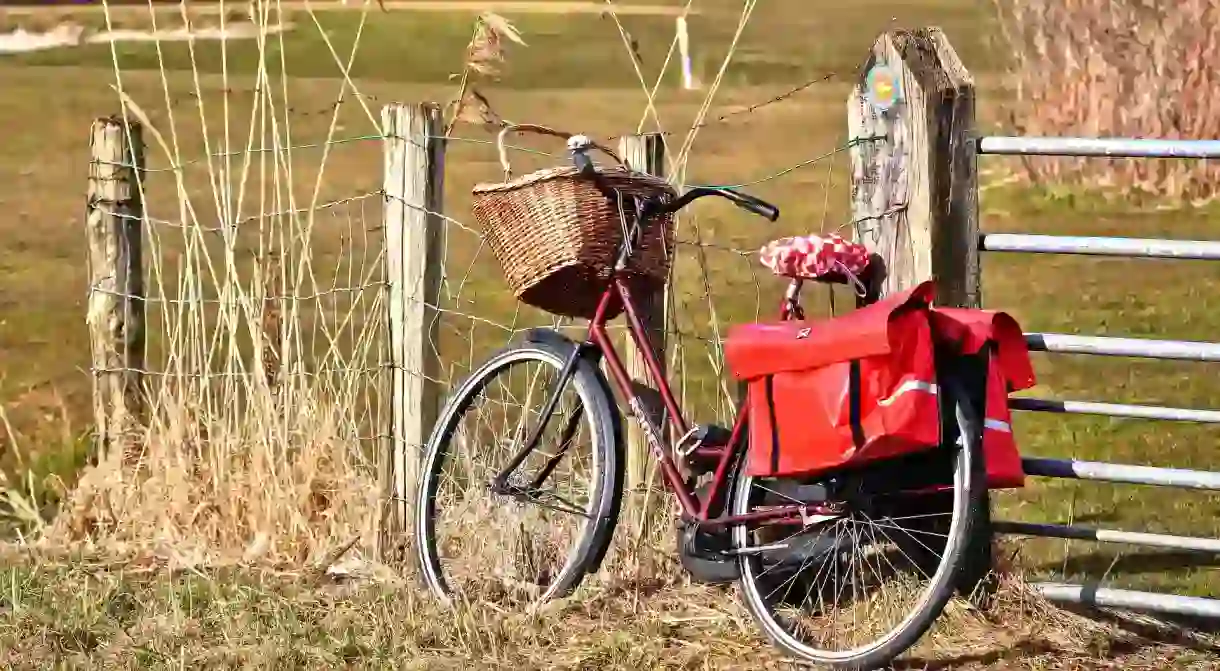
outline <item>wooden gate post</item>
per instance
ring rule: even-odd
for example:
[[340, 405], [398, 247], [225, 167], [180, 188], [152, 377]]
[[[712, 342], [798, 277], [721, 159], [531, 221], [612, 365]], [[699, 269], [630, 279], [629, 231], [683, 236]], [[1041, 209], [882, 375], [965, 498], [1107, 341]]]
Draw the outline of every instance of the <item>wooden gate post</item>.
[[975, 93], [973, 80], [939, 28], [884, 33], [877, 39], [848, 100], [849, 137], [852, 168], [852, 212], [858, 239], [886, 262], [883, 295], [905, 289], [929, 278], [935, 278], [939, 304], [977, 308], [981, 296], [979, 266], [975, 144], [972, 135], [974, 128]]
[[[885, 263], [882, 295], [904, 290], [930, 278], [935, 278], [937, 304], [976, 308], [981, 306], [976, 151], [974, 136], [975, 92], [973, 80], [940, 29], [886, 32], [877, 39], [849, 97], [848, 112], [852, 170], [852, 210], [857, 239]], [[958, 585], [959, 591], [985, 607], [994, 589], [990, 509], [974, 535]]]
[[[658, 133], [620, 137], [619, 153], [632, 169], [664, 178], [666, 151], [664, 136]], [[635, 297], [637, 306], [652, 349], [664, 373], [666, 362], [666, 302], [668, 292], [667, 288], [649, 296], [643, 295]], [[663, 405], [651, 380], [642, 354], [637, 351], [632, 340], [628, 338], [625, 348], [624, 363], [636, 389], [646, 403], [646, 409], [653, 421], [664, 430]], [[634, 423], [627, 423], [627, 487], [629, 492], [635, 492], [646, 485], [652, 460], [650, 448], [644, 435]]]
[[381, 512], [378, 554], [383, 557], [398, 544], [402, 534], [409, 528], [419, 461], [435, 421], [439, 404], [438, 307], [443, 273], [444, 223], [441, 215], [443, 203], [444, 149], [440, 106], [429, 103], [412, 105], [390, 104], [381, 110], [384, 138], [384, 228], [386, 251], [389, 358], [391, 372], [388, 444], [381, 457], [380, 476], [386, 503]]
[[145, 420], [146, 400], [143, 385], [145, 362], [145, 300], [142, 257], [144, 146], [140, 123], [110, 116], [93, 122], [90, 137], [91, 157], [88, 176], [86, 233], [88, 244], [88, 271], [90, 283], [86, 321], [90, 332], [94, 414], [100, 462], [119, 450], [127, 463], [139, 454], [141, 444], [137, 433]]

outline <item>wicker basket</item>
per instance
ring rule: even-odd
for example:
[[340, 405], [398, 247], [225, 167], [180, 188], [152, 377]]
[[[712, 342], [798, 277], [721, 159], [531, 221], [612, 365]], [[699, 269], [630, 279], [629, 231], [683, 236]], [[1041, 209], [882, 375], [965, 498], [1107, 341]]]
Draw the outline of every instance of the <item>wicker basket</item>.
[[[575, 166], [544, 169], [512, 180], [503, 141], [509, 131], [527, 131], [569, 139], [570, 135], [539, 126], [522, 125], [503, 128], [498, 141], [506, 182], [477, 184], [473, 190], [473, 213], [502, 268], [509, 286], [520, 301], [559, 316], [592, 318], [613, 269], [615, 252], [623, 237], [622, 218], [618, 205], [612, 202], [589, 180], [580, 176]], [[673, 251], [673, 220], [670, 214], [651, 218], [625, 271], [621, 275], [635, 294], [655, 292], [666, 284]], [[593, 145], [620, 165], [596, 168], [604, 183], [622, 193], [625, 199], [636, 196], [669, 200], [677, 196], [673, 188], [662, 179], [629, 170], [613, 152], [599, 145]], [[616, 305], [607, 317], [615, 317], [622, 309]]]

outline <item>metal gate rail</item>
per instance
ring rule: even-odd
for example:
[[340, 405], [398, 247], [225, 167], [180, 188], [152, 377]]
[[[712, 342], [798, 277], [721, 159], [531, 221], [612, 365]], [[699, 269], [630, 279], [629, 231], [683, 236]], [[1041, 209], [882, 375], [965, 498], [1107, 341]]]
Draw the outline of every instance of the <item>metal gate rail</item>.
[[[975, 143], [979, 155], [1071, 156], [1080, 157], [1201, 159], [1220, 158], [1220, 140], [1169, 140], [1114, 138], [982, 137]], [[979, 250], [989, 252], [1062, 254], [1162, 259], [1220, 260], [1220, 241], [1202, 241], [987, 233], [979, 236]], [[1027, 475], [1126, 484], [1171, 487], [1204, 491], [1220, 491], [1220, 472], [1028, 457], [1022, 460]], [[1050, 353], [1128, 357], [1187, 361], [1220, 362], [1220, 343], [1214, 343], [1041, 333], [1030, 333], [1025, 336], [1031, 350]], [[1034, 586], [1050, 601], [1220, 619], [1220, 599], [1213, 599], [1059, 583], [1039, 583]], [[997, 533], [1115, 543], [1220, 555], [1220, 539], [1192, 537], [1053, 524], [997, 520], [992, 524]], [[1092, 415], [1204, 423], [1220, 423], [1220, 410], [1196, 409], [1034, 398], [1011, 398], [1010, 408], [1021, 411]]]

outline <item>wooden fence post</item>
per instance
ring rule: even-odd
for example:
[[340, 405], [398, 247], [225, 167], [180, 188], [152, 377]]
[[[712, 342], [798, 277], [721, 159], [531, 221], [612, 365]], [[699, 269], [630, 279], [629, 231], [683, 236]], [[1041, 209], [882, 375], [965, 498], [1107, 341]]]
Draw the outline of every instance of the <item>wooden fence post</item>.
[[[664, 177], [666, 148], [663, 135], [658, 133], [620, 137], [619, 153], [632, 169], [660, 177]], [[640, 295], [635, 299], [653, 351], [664, 372], [666, 361], [666, 301], [668, 288], [649, 296]], [[642, 354], [636, 350], [634, 343], [629, 337], [625, 347], [625, 365], [637, 391], [645, 402], [648, 413], [658, 426], [664, 429], [663, 408], [658, 392], [654, 389]], [[626, 475], [628, 491], [634, 492], [646, 484], [652, 459], [650, 449], [644, 435], [634, 423], [629, 423], [627, 429], [628, 447]]]
[[977, 308], [981, 299], [979, 264], [975, 145], [973, 140], [975, 100], [974, 81], [939, 28], [885, 33], [878, 38], [848, 100], [849, 138], [856, 143], [852, 148], [852, 212], [858, 240], [883, 259], [887, 268], [882, 294], [906, 289], [928, 278], [936, 279], [939, 304]]
[[390, 104], [382, 109], [384, 141], [384, 224], [387, 264], [389, 345], [391, 379], [389, 436], [380, 466], [383, 491], [388, 505], [383, 508], [378, 552], [384, 557], [400, 534], [410, 528], [410, 515], [419, 461], [437, 415], [439, 400], [438, 314], [444, 244], [443, 200], [444, 148], [440, 107], [430, 103], [412, 105]]
[[[928, 29], [885, 33], [877, 39], [848, 101], [849, 137], [855, 144], [852, 148], [852, 213], [858, 239], [885, 262], [885, 276], [881, 289], [882, 295], [906, 289], [926, 279], [935, 278], [938, 304], [976, 308], [981, 306], [976, 150], [974, 137], [975, 94], [974, 81], [939, 28]], [[989, 511], [980, 530], [976, 530], [958, 585], [958, 591], [986, 607], [996, 584], [992, 573], [992, 536]]]
[[139, 453], [140, 440], [136, 433], [143, 424], [146, 402], [142, 377], [145, 366], [145, 301], [142, 256], [142, 225], [144, 214], [142, 187], [145, 151], [140, 123], [116, 117], [95, 120], [91, 127], [86, 230], [90, 287], [86, 320], [90, 332], [94, 413], [98, 436], [99, 460], [104, 460], [118, 448], [128, 462]]

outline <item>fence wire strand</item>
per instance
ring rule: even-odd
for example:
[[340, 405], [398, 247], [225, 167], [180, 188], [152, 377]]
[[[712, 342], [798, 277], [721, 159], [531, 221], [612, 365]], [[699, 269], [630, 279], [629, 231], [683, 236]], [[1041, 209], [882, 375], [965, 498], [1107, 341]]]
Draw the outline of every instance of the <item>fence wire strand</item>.
[[[148, 159], [140, 164], [94, 159], [97, 165], [130, 169], [143, 211], [129, 209], [130, 203], [91, 203], [95, 215], [142, 228], [146, 279], [143, 292], [123, 291], [115, 276], [95, 276], [88, 286], [89, 302], [139, 306], [148, 338], [144, 360], [115, 365], [97, 360], [88, 372], [98, 382], [137, 376], [150, 408], [142, 466], [163, 473], [160, 481], [185, 483], [195, 500], [240, 501], [253, 513], [226, 541], [221, 526], [200, 524], [192, 507], [165, 507], [177, 494], [148, 486], [111, 493], [116, 515], [146, 518], [146, 529], [169, 529], [185, 538], [210, 533], [209, 542], [241, 547], [264, 529], [297, 529], [283, 552], [318, 552], [324, 539], [372, 533], [385, 498], [373, 481], [379, 456], [387, 453], [390, 387], [399, 378], [426, 380], [445, 393], [491, 353], [530, 328], [553, 328], [576, 335], [586, 326], [579, 321], [552, 317], [507, 298], [501, 270], [478, 226], [468, 222], [465, 188], [448, 190], [451, 205], [437, 211], [387, 192], [380, 169], [387, 140], [447, 145], [447, 179], [501, 179], [493, 124], [422, 138], [386, 134], [374, 112], [387, 101], [362, 91], [350, 71], [360, 38], [347, 48], [318, 31], [341, 82], [332, 100], [314, 107], [289, 98], [288, 73], [258, 50], [269, 70], [255, 87], [236, 86], [228, 71], [205, 85], [192, 49], [193, 91], [183, 94], [164, 68], [152, 83], [126, 74], [112, 43], [115, 85], [124, 119], [144, 126]], [[783, 284], [769, 285], [754, 261], [760, 239], [717, 238], [700, 213], [680, 217], [667, 324], [667, 355], [675, 389], [691, 415], [725, 418], [733, 406], [720, 363], [721, 323], [764, 317]], [[418, 301], [413, 287], [395, 287], [389, 273], [384, 213], [392, 203], [426, 215], [443, 229], [442, 290], [435, 301]], [[437, 325], [437, 339], [425, 344], [442, 360], [436, 375], [393, 363], [389, 329], [392, 293], [402, 289], [410, 309], [425, 307]], [[760, 101], [720, 112], [707, 106], [689, 132], [736, 127], [832, 78], [824, 74]], [[805, 168], [830, 162], [865, 137], [726, 187], [768, 185]], [[356, 513], [292, 508], [284, 501], [308, 501], [320, 477], [330, 496], [346, 499]], [[513, 154], [565, 164], [566, 154], [509, 142]], [[257, 2], [260, 26], [272, 20], [272, 3]], [[324, 528], [299, 530], [310, 513], [323, 520]], [[626, 337], [622, 323], [610, 326], [620, 347]], [[591, 134], [610, 141], [619, 135]]]

